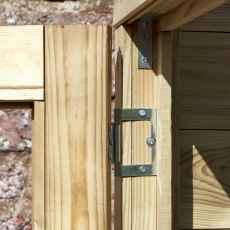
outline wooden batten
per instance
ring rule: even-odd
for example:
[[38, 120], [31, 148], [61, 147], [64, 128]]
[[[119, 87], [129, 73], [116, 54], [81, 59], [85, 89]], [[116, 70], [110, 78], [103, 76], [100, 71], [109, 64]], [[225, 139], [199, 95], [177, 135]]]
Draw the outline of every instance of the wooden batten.
[[0, 29], [0, 101], [27, 101], [44, 100], [44, 71], [43, 30], [43, 26], [2, 26]]
[[45, 206], [46, 230], [87, 229], [109, 230], [111, 224], [110, 211], [110, 179], [111, 175], [107, 154], [108, 147], [107, 142], [108, 138], [108, 123], [110, 119], [110, 93], [111, 89], [110, 68], [110, 57], [111, 31], [109, 27], [105, 25], [73, 25], [71, 26], [49, 26], [45, 27], [46, 59], [46, 100], [45, 129], [46, 141], [45, 148], [46, 154], [45, 173]]
[[174, 10], [165, 15], [162, 16], [159, 21], [159, 30], [162, 31], [169, 31], [174, 30], [197, 18], [202, 15], [228, 2], [228, 0], [211, 0], [213, 1], [207, 0], [201, 0], [203, 1], [197, 0], [190, 0], [186, 1]]
[[159, 19], [159, 31], [170, 31], [178, 28], [183, 25], [216, 8], [228, 2], [228, 0], [192, 0], [141, 0], [137, 1], [127, 0], [122, 1], [120, 0], [115, 0], [114, 7], [114, 18], [113, 23], [115, 27], [117, 27], [125, 23], [131, 24], [140, 19], [144, 15], [149, 13], [158, 15]]
[[[171, 86], [172, 64], [172, 38], [170, 32], [160, 34], [159, 36], [154, 35], [154, 39], [159, 41], [158, 55], [159, 66], [154, 65], [154, 70], [144, 70], [138, 69], [137, 28], [137, 24], [120, 26], [116, 31], [116, 63], [117, 73], [116, 78], [117, 82], [116, 103], [116, 108], [156, 108], [158, 115], [157, 148], [158, 170], [157, 176], [126, 178], [116, 178], [116, 193], [115, 201], [116, 207], [115, 230], [122, 229], [129, 230], [137, 228], [170, 230], [172, 225], [172, 210], [171, 199], [172, 199], [171, 186], [172, 150], [171, 145]], [[150, 127], [148, 122], [129, 122], [122, 126], [123, 153], [122, 154], [123, 164], [138, 164], [149, 163], [149, 150], [146, 141], [150, 134]], [[153, 47], [155, 54], [157, 49], [155, 43]]]
[[33, 211], [32, 209], [33, 218], [32, 222], [33, 226], [33, 230], [45, 230], [45, 173], [45, 135], [44, 131], [45, 125], [45, 103], [36, 101], [33, 106], [33, 110], [32, 133], [32, 140], [33, 144], [32, 151], [32, 201], [33, 199], [32, 205]]

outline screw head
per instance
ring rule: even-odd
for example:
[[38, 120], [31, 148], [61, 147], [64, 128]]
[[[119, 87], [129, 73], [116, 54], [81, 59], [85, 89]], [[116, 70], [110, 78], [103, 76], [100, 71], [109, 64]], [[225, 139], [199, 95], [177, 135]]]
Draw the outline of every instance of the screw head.
[[139, 169], [141, 173], [146, 173], [147, 171], [146, 167], [144, 166], [140, 166]]
[[155, 142], [154, 138], [150, 137], [146, 140], [147, 145], [150, 147], [154, 145], [155, 143]]
[[146, 111], [142, 109], [140, 111], [139, 109], [139, 114], [141, 117], [145, 117], [146, 115]]
[[148, 63], [148, 58], [143, 56], [141, 59], [143, 63]]
[[144, 35], [143, 33], [143, 39], [147, 40], [149, 38], [149, 34], [145, 33]]

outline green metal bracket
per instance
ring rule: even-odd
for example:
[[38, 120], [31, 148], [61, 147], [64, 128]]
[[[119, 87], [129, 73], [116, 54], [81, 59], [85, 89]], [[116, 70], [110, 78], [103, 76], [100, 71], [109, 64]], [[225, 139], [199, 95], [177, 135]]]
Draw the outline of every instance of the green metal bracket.
[[[155, 147], [156, 139], [156, 109], [137, 108], [139, 109], [115, 109], [115, 122], [110, 125], [109, 138], [110, 148], [109, 153], [110, 161], [115, 164], [115, 176], [120, 177], [133, 177], [148, 176], [152, 176], [157, 174], [156, 161], [156, 151]], [[121, 123], [129, 121], [151, 121], [151, 137], [148, 138], [146, 142], [151, 149], [151, 164], [129, 165], [122, 165], [120, 160], [121, 148]]]

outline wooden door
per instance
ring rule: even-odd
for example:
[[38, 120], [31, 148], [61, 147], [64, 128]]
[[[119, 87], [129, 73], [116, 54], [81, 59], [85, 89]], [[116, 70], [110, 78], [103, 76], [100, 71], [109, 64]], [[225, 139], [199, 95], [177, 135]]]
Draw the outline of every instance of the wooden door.
[[0, 27], [0, 103], [6, 103], [11, 104], [17, 100], [17, 104], [26, 102], [33, 107], [33, 211], [33, 230], [50, 230], [91, 229], [106, 230], [110, 229], [110, 190], [110, 169], [107, 155], [107, 128], [110, 117], [110, 101], [111, 81], [110, 77], [111, 33], [109, 26], [99, 25], [90, 26], [86, 25], [74, 25], [70, 26], [34, 26]]

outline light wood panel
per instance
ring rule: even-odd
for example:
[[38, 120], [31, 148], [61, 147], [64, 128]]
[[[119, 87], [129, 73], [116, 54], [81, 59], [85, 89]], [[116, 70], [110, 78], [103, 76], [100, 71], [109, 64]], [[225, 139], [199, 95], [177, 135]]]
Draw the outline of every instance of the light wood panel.
[[181, 30], [190, 31], [198, 31], [225, 32], [230, 32], [230, 2], [228, 1], [227, 3], [205, 14], [190, 22], [186, 24], [181, 27]]
[[157, 185], [157, 229], [168, 230], [172, 229], [172, 214], [175, 210], [172, 210], [172, 164], [177, 165], [177, 161], [172, 163], [172, 123], [171, 119], [172, 95], [172, 73], [173, 41], [172, 37], [171, 32], [163, 32], [158, 35], [158, 66], [157, 87], [156, 91], [157, 95], [157, 115], [158, 113], [157, 122], [157, 168], [158, 166]]
[[44, 204], [45, 197], [44, 170], [45, 163], [44, 159], [45, 155], [44, 156], [45, 142], [44, 128], [45, 124], [44, 122], [45, 116], [45, 109], [44, 102], [34, 102], [32, 128], [32, 140], [33, 144], [32, 153], [32, 181], [33, 191], [32, 195], [33, 203], [33, 230], [45, 230], [45, 211]]
[[[116, 92], [115, 108], [131, 108], [131, 89], [132, 85], [131, 82], [132, 52], [132, 36], [133, 30], [132, 26], [122, 26], [117, 29], [115, 33], [116, 63]], [[116, 177], [115, 180], [115, 230], [130, 229], [132, 221], [131, 184], [131, 178], [124, 178]], [[123, 164], [131, 164], [131, 126], [130, 122], [122, 124], [122, 138], [123, 144], [122, 148], [124, 153], [126, 153], [122, 155], [122, 160]]]
[[[116, 98], [116, 107], [132, 108], [147, 107], [151, 108], [155, 107], [155, 97], [154, 93], [155, 88], [156, 76], [152, 70], [138, 70], [137, 65], [137, 49], [136, 45], [137, 33], [137, 24], [133, 25], [126, 25], [116, 30], [116, 54], [117, 58], [116, 62], [117, 74], [116, 79], [117, 83]], [[116, 195], [115, 199], [116, 207], [115, 229], [118, 230], [138, 229], [142, 228], [149, 229], [156, 229], [156, 177], [140, 178], [116, 178]], [[147, 122], [128, 122], [122, 126], [123, 145], [122, 148], [122, 160], [123, 164], [149, 163], [150, 155], [150, 151], [146, 144], [146, 140], [150, 133], [150, 124]]]
[[156, 0], [135, 0], [137, 1], [129, 0], [114, 0], [114, 11], [113, 24], [116, 26], [118, 26], [124, 23], [127, 19], [131, 17], [146, 7], [147, 5]]
[[44, 100], [44, 90], [43, 88], [40, 88], [36, 89], [0, 89], [0, 100], [3, 101], [35, 101]]
[[230, 81], [230, 33], [217, 33], [195, 32], [181, 32], [180, 37], [181, 54], [180, 55], [181, 60], [180, 81], [180, 129], [230, 129], [230, 91], [229, 87]]
[[92, 26], [86, 25], [74, 25], [72, 26], [47, 26], [45, 30], [46, 54], [46, 122], [45, 128], [46, 140], [46, 166], [45, 183], [46, 189], [45, 193], [46, 225], [47, 230], [89, 229], [108, 230], [111, 224], [110, 211], [110, 168], [108, 162], [107, 152], [108, 148], [107, 143], [107, 126], [110, 115], [110, 91], [111, 86], [110, 71], [110, 57], [111, 31], [107, 26], [97, 25]]
[[[43, 92], [44, 82], [43, 59], [44, 61], [43, 52], [43, 26], [7, 26], [5, 27], [0, 27], [0, 83], [0, 98], [3, 100], [44, 100]], [[7, 89], [11, 89], [8, 92]]]
[[229, 0], [211, 0], [213, 1], [207, 0], [201, 0], [203, 1], [197, 0], [187, 0], [177, 8], [171, 12], [161, 17], [159, 21], [159, 30], [162, 31], [168, 31], [176, 29], [185, 24], [202, 15], [216, 8], [217, 7], [222, 5], [228, 1]]
[[[132, 198], [131, 197], [132, 205], [131, 204], [132, 211], [132, 221], [131, 225], [129, 229], [149, 229], [156, 230], [157, 218], [156, 208], [157, 204], [157, 178], [154, 176], [151, 177], [136, 177], [131, 178], [132, 188], [131, 186]], [[132, 87], [131, 90], [132, 104], [132, 108], [156, 108], [156, 73], [153, 72], [153, 70], [142, 70], [138, 69], [138, 51], [137, 47], [138, 41], [137, 37], [138, 31], [137, 25], [135, 22], [133, 29], [132, 59], [131, 80]], [[132, 122], [132, 146], [131, 144], [132, 153], [131, 164], [147, 164], [151, 162], [151, 153], [149, 148], [146, 143], [147, 138], [151, 135], [151, 124], [148, 122]], [[156, 47], [154, 43], [154, 51], [156, 51]]]
[[184, 2], [186, 1], [184, 0], [140, 0], [136, 1], [130, 0], [115, 0], [114, 5], [114, 16], [113, 23], [115, 27], [119, 27], [122, 23], [127, 22], [130, 24], [134, 22], [136, 20], [142, 17], [144, 14], [149, 13], [159, 14], [160, 15], [165, 14], [171, 11]]
[[226, 229], [230, 229], [230, 221], [229, 217], [230, 213], [230, 176], [229, 172], [230, 164], [230, 131], [205, 131], [198, 130], [192, 131], [187, 130], [185, 131], [181, 131], [180, 142], [181, 147], [180, 156], [181, 202], [181, 229], [218, 229], [222, 228]]

